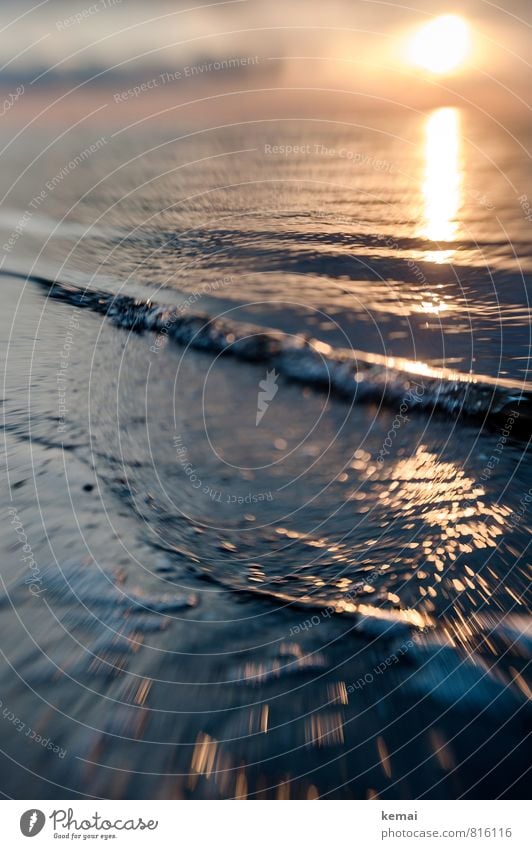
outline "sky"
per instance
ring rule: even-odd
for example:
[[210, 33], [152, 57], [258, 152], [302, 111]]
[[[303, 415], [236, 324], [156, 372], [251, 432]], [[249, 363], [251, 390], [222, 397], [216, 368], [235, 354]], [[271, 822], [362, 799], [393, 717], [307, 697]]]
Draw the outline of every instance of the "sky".
[[[239, 0], [211, 3], [190, 0], [138, 2], [134, 0], [80, 0], [76, 2], [1, 0], [0, 13], [2, 56], [0, 79], [5, 93], [18, 84], [35, 91], [57, 86], [72, 87], [81, 82], [84, 94], [89, 86], [109, 86], [114, 90], [145, 82], [162, 73], [176, 74], [176, 81], [192, 90], [276, 87], [279, 91], [278, 102], [283, 105], [282, 89], [294, 87], [353, 92], [365, 100], [366, 108], [381, 108], [387, 100], [421, 108], [464, 100], [482, 108], [522, 109], [531, 88], [530, 52], [532, 7], [529, 2], [505, 2], [504, 10], [494, 3], [470, 0], [456, 4], [426, 0], [409, 5], [376, 0]], [[436, 16], [456, 12], [468, 19], [472, 37], [470, 56], [459, 72], [435, 78], [405, 60], [407, 44], [419, 27]], [[161, 99], [173, 97], [170, 85], [155, 93]], [[211, 63], [235, 60], [230, 67], [209, 69]]]

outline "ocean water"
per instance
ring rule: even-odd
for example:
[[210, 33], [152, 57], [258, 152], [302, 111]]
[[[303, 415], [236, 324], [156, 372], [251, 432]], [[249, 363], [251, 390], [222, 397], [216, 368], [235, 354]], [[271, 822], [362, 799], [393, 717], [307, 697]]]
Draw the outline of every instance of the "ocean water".
[[[530, 621], [527, 615], [532, 492], [530, 457], [530, 186], [522, 147], [465, 110], [447, 108], [394, 120], [382, 131], [363, 123], [271, 120], [200, 132], [74, 131], [48, 148], [42, 133], [3, 154], [1, 235], [3, 247], [4, 426], [9, 490], [0, 538], [4, 559], [0, 615], [3, 625], [1, 742], [9, 795], [195, 798], [519, 798], [525, 794], [525, 734], [530, 721]], [[27, 544], [33, 560], [21, 560]]]

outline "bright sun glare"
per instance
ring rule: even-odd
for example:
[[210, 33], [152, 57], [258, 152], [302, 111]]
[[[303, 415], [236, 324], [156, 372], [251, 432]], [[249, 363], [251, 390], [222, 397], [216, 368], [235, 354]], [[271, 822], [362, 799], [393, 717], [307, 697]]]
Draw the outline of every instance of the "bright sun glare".
[[456, 15], [446, 15], [437, 18], [421, 27], [410, 42], [408, 54], [411, 62], [435, 74], [444, 74], [453, 71], [463, 64], [470, 50], [470, 33], [468, 24], [464, 19]]

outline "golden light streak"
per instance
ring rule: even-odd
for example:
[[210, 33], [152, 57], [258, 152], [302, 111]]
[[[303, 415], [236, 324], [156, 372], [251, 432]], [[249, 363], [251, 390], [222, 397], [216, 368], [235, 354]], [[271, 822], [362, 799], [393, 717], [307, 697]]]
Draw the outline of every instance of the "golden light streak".
[[[425, 170], [423, 186], [424, 210], [424, 224], [423, 235], [430, 240], [438, 242], [450, 242], [456, 238], [458, 231], [457, 215], [461, 206], [462, 178], [461, 163], [459, 110], [452, 108], [441, 108], [432, 113], [427, 120], [425, 130]], [[449, 257], [450, 251], [443, 251], [430, 258], [434, 261], [446, 261]]]

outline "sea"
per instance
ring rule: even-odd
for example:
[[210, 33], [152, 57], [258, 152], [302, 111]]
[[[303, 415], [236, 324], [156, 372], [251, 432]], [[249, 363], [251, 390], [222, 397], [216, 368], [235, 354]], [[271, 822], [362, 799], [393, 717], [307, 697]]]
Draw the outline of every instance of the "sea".
[[530, 326], [532, 195], [525, 129], [497, 125], [465, 106], [396, 115], [380, 125], [362, 113], [337, 121], [279, 118], [198, 129], [174, 124], [147, 128], [143, 122], [114, 130], [88, 122], [62, 135], [44, 129], [4, 140], [0, 189], [4, 461], [7, 485], [2, 495], [0, 614], [0, 744], [4, 793], [16, 798], [383, 799], [525, 798], [531, 687], [528, 669], [532, 636], [527, 610], [532, 520]]

